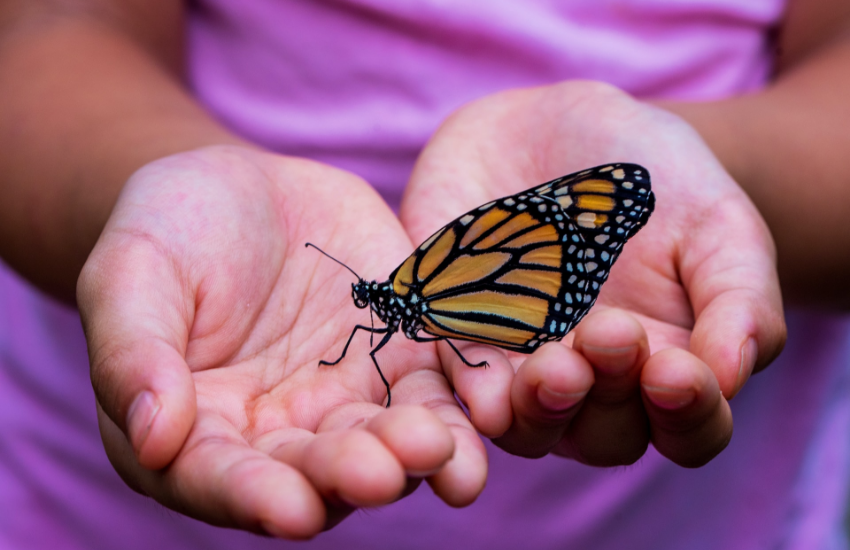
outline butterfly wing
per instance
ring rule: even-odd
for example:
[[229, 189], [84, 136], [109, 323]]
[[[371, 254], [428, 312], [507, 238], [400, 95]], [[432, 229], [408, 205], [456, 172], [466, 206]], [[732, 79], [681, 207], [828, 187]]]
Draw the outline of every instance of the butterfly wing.
[[414, 334], [420, 329], [433, 336], [482, 342], [529, 354], [543, 342], [561, 339], [589, 310], [623, 245], [646, 221], [654, 205], [648, 171], [634, 164], [613, 164], [595, 168], [560, 178], [520, 193], [488, 203], [465, 214], [445, 226], [427, 240], [390, 275], [395, 294], [409, 307], [405, 319], [407, 335]]
[[574, 310], [575, 319], [571, 325], [577, 324], [594, 304], [602, 284], [607, 280], [611, 267], [619, 255], [625, 242], [643, 227], [654, 209], [655, 198], [651, 190], [650, 176], [646, 169], [636, 164], [620, 163], [597, 167], [560, 178], [539, 186], [534, 190], [542, 196], [556, 200], [577, 229], [578, 240], [571, 236], [571, 240], [578, 248], [585, 247], [580, 257], [588, 283], [582, 299], [585, 303], [582, 309]]

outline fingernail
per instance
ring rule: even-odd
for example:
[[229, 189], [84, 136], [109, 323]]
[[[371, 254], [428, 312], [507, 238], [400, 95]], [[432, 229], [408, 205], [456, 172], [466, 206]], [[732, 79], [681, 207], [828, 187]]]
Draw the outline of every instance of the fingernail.
[[643, 389], [651, 401], [657, 406], [664, 409], [673, 410], [680, 409], [692, 403], [697, 395], [693, 389], [681, 389], [663, 388], [648, 386], [643, 386]]
[[750, 337], [741, 347], [740, 354], [740, 364], [734, 392], [739, 391], [748, 380], [754, 368], [758, 352], [758, 347], [754, 338]]
[[160, 409], [160, 403], [154, 394], [149, 391], [143, 391], [136, 398], [131, 405], [127, 417], [127, 425], [130, 442], [137, 453], [144, 443], [149, 433], [155, 418]]
[[559, 412], [564, 411], [572, 407], [580, 401], [586, 396], [587, 391], [570, 393], [563, 393], [555, 392], [542, 385], [538, 387], [537, 397], [542, 406], [552, 411]]

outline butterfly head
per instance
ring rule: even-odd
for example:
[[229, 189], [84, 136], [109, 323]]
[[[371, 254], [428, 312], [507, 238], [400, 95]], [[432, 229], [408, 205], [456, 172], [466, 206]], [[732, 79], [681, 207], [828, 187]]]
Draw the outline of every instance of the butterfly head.
[[362, 309], [368, 307], [371, 302], [370, 284], [361, 278], [357, 283], [352, 283], [352, 298], [356, 307]]

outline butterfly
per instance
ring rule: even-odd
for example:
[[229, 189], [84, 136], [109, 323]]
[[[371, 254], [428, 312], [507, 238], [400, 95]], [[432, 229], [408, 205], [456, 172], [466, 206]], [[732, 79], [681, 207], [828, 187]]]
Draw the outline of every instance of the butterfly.
[[560, 340], [589, 312], [626, 241], [645, 225], [656, 204], [647, 169], [635, 164], [615, 163], [576, 172], [475, 208], [442, 227], [422, 244], [383, 282], [363, 280], [355, 271], [311, 243], [306, 243], [351, 271], [359, 281], [352, 284], [352, 297], [356, 308], [369, 308], [386, 326], [380, 327], [356, 325], [337, 361], [320, 361], [319, 365], [335, 365], [343, 359], [358, 329], [384, 336], [369, 354], [387, 390], [387, 408], [391, 400], [390, 387], [375, 356], [399, 330], [416, 342], [446, 341], [468, 367], [485, 367], [487, 362], [471, 364], [452, 343], [452, 339], [483, 343], [522, 353], [531, 353], [546, 342]]

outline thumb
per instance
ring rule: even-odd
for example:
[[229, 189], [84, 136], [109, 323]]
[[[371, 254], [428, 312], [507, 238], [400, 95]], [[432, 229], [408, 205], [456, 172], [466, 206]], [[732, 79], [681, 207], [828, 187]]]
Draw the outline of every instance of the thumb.
[[194, 422], [196, 411], [194, 380], [185, 359], [185, 351], [191, 319], [192, 307], [178, 307], [186, 302], [185, 287], [161, 254], [146, 243], [123, 242], [111, 247], [102, 240], [93, 252], [78, 281], [77, 298], [88, 346], [92, 383], [98, 403], [105, 413], [125, 434], [140, 465], [148, 469], [160, 469], [172, 461], [182, 447]]

